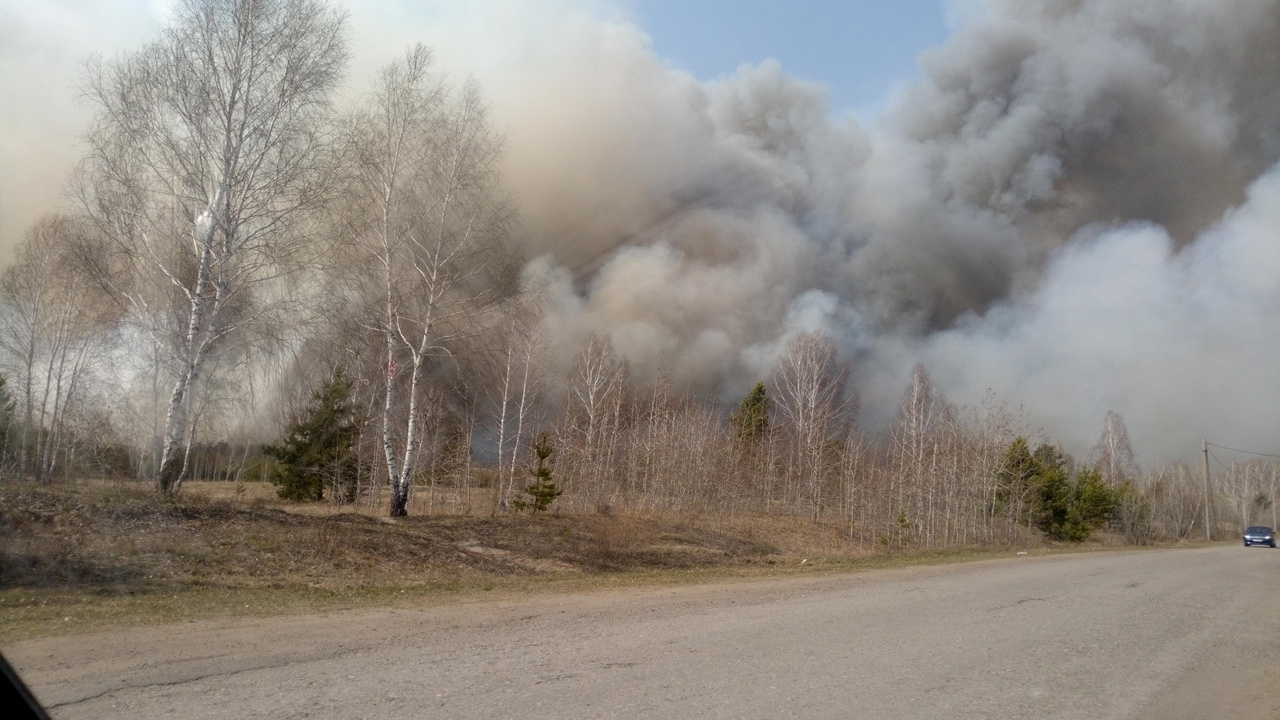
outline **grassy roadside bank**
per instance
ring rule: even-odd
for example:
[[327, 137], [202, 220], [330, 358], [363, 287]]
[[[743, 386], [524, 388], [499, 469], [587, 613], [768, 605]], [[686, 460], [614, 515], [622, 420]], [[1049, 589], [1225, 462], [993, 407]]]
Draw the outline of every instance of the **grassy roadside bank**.
[[210, 618], [251, 617], [392, 606], [422, 606], [504, 594], [519, 595], [830, 573], [1010, 557], [1020, 550], [1034, 555], [1122, 548], [1108, 540], [1078, 544], [883, 552], [847, 541], [843, 527], [798, 521], [789, 516], [699, 517], [613, 515], [460, 515], [412, 517], [396, 521], [317, 506], [292, 506], [273, 501], [262, 487], [235, 498], [215, 497], [224, 488], [192, 488], [176, 501], [164, 500], [145, 487], [79, 483], [53, 486], [0, 485], [0, 644], [45, 635], [78, 633], [113, 625], [161, 624]]

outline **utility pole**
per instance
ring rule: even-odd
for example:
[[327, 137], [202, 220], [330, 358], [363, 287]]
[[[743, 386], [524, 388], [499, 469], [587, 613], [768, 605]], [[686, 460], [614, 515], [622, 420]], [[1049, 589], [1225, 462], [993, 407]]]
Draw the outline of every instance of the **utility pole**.
[[1202, 447], [1204, 467], [1205, 497], [1205, 526], [1206, 540], [1211, 540], [1210, 523], [1210, 518], [1211, 514], [1210, 507], [1211, 499], [1209, 459], [1207, 445], [1207, 440], [1202, 439]]

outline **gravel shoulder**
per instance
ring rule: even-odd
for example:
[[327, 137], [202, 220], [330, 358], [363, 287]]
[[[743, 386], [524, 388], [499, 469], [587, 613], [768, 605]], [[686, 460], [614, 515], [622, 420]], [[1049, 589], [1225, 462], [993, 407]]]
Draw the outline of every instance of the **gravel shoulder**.
[[23, 641], [4, 650], [56, 717], [387, 717], [902, 717], [1151, 718], [1280, 717], [1280, 553], [1221, 546], [1201, 549], [1083, 554], [876, 571], [848, 575], [743, 581], [690, 587], [621, 589], [565, 595], [485, 597], [427, 609], [381, 609], [247, 620], [206, 621]]

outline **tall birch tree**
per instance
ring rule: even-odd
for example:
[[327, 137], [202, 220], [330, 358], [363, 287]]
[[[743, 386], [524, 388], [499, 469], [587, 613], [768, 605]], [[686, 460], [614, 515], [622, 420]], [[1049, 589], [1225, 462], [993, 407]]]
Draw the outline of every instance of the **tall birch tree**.
[[520, 257], [511, 240], [512, 206], [501, 188], [501, 140], [488, 123], [488, 110], [475, 82], [452, 90], [433, 72], [431, 51], [419, 44], [379, 73], [365, 110], [353, 118], [350, 150], [352, 184], [344, 211], [348, 233], [365, 269], [365, 296], [377, 298], [372, 324], [382, 343], [387, 376], [381, 399], [382, 451], [391, 490], [390, 515], [406, 516], [411, 485], [421, 466], [424, 436], [433, 430], [426, 401], [432, 374], [440, 372], [491, 329], [518, 295]]
[[584, 342], [567, 379], [567, 397], [560, 443], [563, 447], [562, 477], [568, 490], [586, 498], [593, 505], [603, 500], [614, 478], [614, 462], [617, 457], [617, 439], [630, 384], [630, 370], [628, 362], [616, 352], [611, 339], [592, 333]]
[[1124, 420], [1119, 414], [1109, 410], [1105, 416], [1104, 427], [1098, 442], [1091, 451], [1089, 460], [1099, 471], [1106, 482], [1114, 486], [1137, 477], [1138, 469], [1135, 456]]
[[269, 310], [280, 309], [290, 278], [317, 247], [298, 227], [325, 198], [326, 121], [330, 99], [347, 61], [344, 16], [317, 0], [183, 0], [174, 9], [174, 19], [153, 44], [117, 60], [91, 62], [85, 93], [98, 111], [87, 137], [88, 151], [77, 188], [78, 199], [110, 247], [98, 274], [163, 349], [170, 382], [156, 484], [162, 492], [177, 493], [181, 483], [181, 449], [189, 426], [190, 397], [215, 353], [245, 348], [250, 328], [273, 328]]
[[842, 437], [852, 408], [845, 396], [845, 389], [850, 370], [849, 365], [838, 360], [834, 343], [831, 338], [821, 333], [805, 331], [800, 333], [789, 343], [785, 352], [779, 359], [770, 382], [769, 395], [776, 399], [776, 407], [792, 433], [791, 455], [794, 473], [807, 500], [812, 520], [817, 521], [821, 512], [823, 483], [837, 466], [838, 456], [831, 452], [832, 440]]

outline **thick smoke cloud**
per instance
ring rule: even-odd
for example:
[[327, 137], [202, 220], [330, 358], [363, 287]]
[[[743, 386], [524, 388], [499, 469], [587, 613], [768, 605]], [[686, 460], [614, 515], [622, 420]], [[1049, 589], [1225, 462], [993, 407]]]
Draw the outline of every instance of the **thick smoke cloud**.
[[1280, 391], [1275, 380], [1280, 348], [1280, 243], [1280, 170], [1277, 166], [1253, 185], [1245, 202], [1181, 250], [1166, 229], [1148, 224], [1085, 228], [1054, 256], [1036, 292], [963, 321], [955, 328], [916, 340], [912, 347], [894, 351], [923, 358], [945, 387], [966, 388], [989, 385], [1004, 397], [1024, 401], [1033, 415], [1070, 447], [1085, 448], [1096, 441], [1101, 427], [1097, 408], [1117, 408], [1127, 420], [1137, 446], [1153, 459], [1192, 455], [1201, 437], [1255, 449], [1275, 449], [1280, 421]]
[[1027, 3], [987, 2], [981, 18], [920, 59], [925, 78], [906, 90], [874, 127], [834, 116], [822, 89], [767, 61], [705, 86], [659, 62], [634, 26], [595, 20], [566, 23], [553, 48], [530, 65], [496, 107], [511, 132], [511, 173], [538, 262], [553, 280], [551, 334], [566, 358], [589, 331], [609, 333], [643, 379], [666, 368], [686, 384], [732, 397], [766, 374], [789, 336], [804, 328], [833, 333], [851, 360], [868, 426], [887, 422], [913, 363], [923, 359], [952, 398], [976, 402], [989, 387], [1027, 410], [1072, 451], [1087, 451], [1111, 408], [1128, 417], [1139, 454], [1151, 460], [1189, 455], [1202, 435], [1270, 448], [1280, 400], [1266, 360], [1278, 349], [1267, 330], [1279, 322], [1276, 233], [1262, 220], [1280, 204], [1272, 174], [1259, 181], [1280, 156], [1280, 10], [1275, 1], [1179, 2], [1125, 0]]

